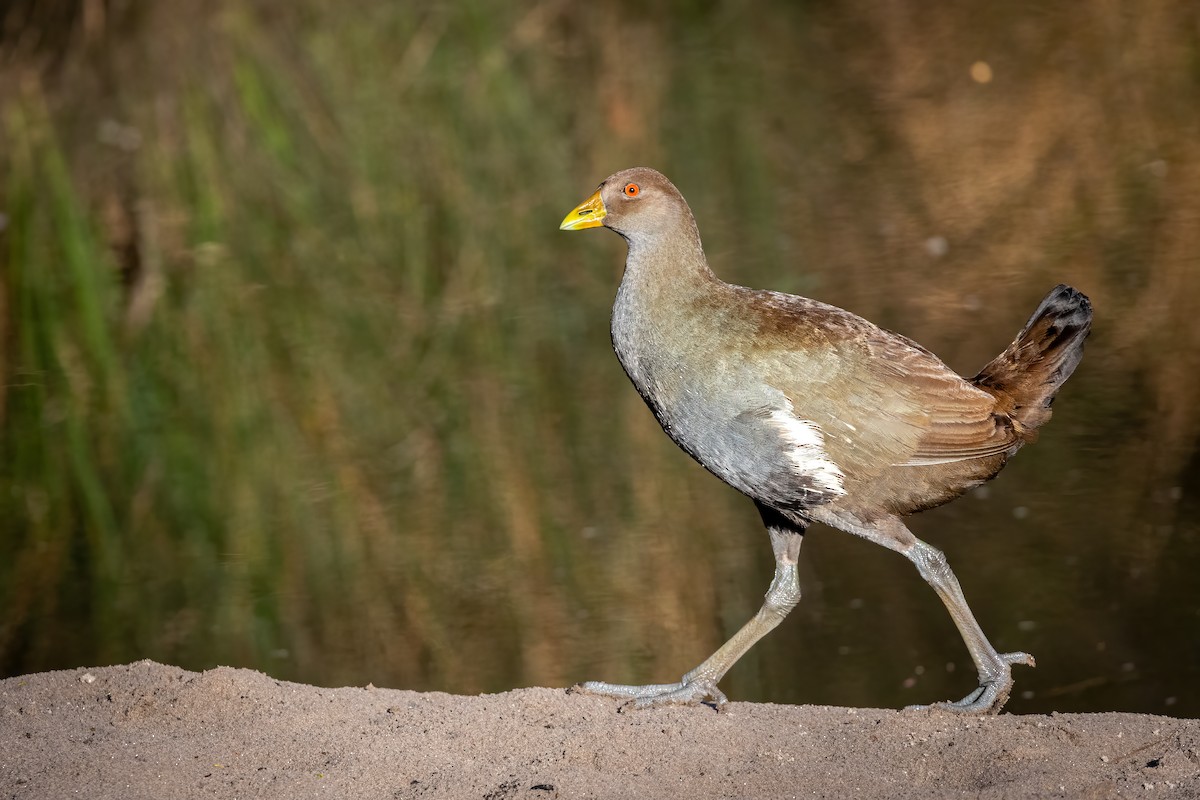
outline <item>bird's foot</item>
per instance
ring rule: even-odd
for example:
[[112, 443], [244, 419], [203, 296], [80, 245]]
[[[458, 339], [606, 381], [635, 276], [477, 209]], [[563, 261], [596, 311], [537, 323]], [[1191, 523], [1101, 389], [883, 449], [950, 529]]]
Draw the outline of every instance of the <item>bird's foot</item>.
[[697, 705], [708, 702], [719, 709], [729, 701], [713, 681], [699, 678], [685, 679], [677, 683], [638, 686], [606, 683], [598, 681], [589, 681], [572, 687], [571, 692], [594, 694], [624, 699], [619, 710], [630, 708], [642, 709], [670, 705]]
[[926, 705], [909, 706], [906, 710], [937, 709], [963, 714], [975, 715], [998, 714], [1009, 698], [1014, 682], [1011, 675], [1011, 666], [1016, 664], [1034, 667], [1035, 663], [1033, 656], [1022, 652], [998, 654], [1000, 663], [987, 673], [980, 675], [980, 686], [974, 691], [961, 700], [954, 702], [942, 702]]

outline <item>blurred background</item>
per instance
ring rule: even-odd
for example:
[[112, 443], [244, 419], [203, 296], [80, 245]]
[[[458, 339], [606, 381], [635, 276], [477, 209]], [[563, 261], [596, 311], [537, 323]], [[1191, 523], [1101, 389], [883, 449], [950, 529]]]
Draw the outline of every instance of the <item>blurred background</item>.
[[[610, 233], [560, 234], [558, 221], [612, 171], [639, 164], [663, 169], [691, 201], [715, 271], [734, 283], [811, 294], [917, 339], [969, 376], [1007, 344], [1048, 289], [1065, 281], [1091, 295], [1097, 319], [1083, 364], [1059, 396], [1054, 419], [991, 485], [911, 521], [915, 532], [946, 551], [983, 626], [999, 649], [1035, 653], [1038, 669], [1018, 669], [1012, 712], [1127, 710], [1200, 717], [1200, 6], [1189, 1], [1013, 2], [665, 2], [488, 2], [8, 0], [0, 14], [0, 675], [151, 658], [197, 670], [228, 663], [291, 680], [475, 693], [592, 680], [676, 681], [755, 612], [772, 576], [770, 548], [753, 506], [675, 450], [627, 381], [609, 347], [607, 318], [624, 260], [624, 243]], [[800, 608], [733, 669], [723, 685], [734, 700], [887, 706], [959, 698], [975, 685], [974, 669], [945, 609], [903, 557], [819, 525], [805, 538]]]

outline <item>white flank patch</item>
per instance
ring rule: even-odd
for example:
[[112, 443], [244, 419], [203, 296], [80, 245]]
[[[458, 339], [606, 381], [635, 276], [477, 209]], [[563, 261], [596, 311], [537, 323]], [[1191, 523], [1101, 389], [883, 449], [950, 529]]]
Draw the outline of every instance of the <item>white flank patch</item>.
[[845, 494], [843, 473], [829, 456], [824, 447], [824, 437], [820, 429], [815, 423], [798, 418], [788, 409], [773, 409], [768, 419], [780, 432], [784, 439], [791, 447], [788, 452], [796, 474], [809, 479], [820, 489], [838, 495]]

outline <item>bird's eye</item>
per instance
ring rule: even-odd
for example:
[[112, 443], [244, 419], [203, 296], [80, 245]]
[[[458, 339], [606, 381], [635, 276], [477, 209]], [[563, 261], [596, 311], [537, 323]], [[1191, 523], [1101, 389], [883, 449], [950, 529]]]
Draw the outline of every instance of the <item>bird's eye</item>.
[[624, 194], [629, 197], [636, 197], [640, 192], [640, 187], [635, 183], [629, 183], [624, 188]]

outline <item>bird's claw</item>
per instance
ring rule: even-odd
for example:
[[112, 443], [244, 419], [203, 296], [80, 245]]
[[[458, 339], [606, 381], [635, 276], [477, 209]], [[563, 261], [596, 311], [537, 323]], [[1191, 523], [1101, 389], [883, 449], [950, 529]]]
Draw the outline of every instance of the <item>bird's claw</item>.
[[947, 701], [924, 705], [907, 706], [906, 710], [942, 710], [954, 713], [975, 715], [998, 714], [1008, 700], [1014, 683], [1011, 674], [1011, 665], [1035, 666], [1035, 660], [1032, 655], [1021, 652], [998, 654], [1001, 665], [989, 675], [981, 675], [979, 687], [959, 701]]

